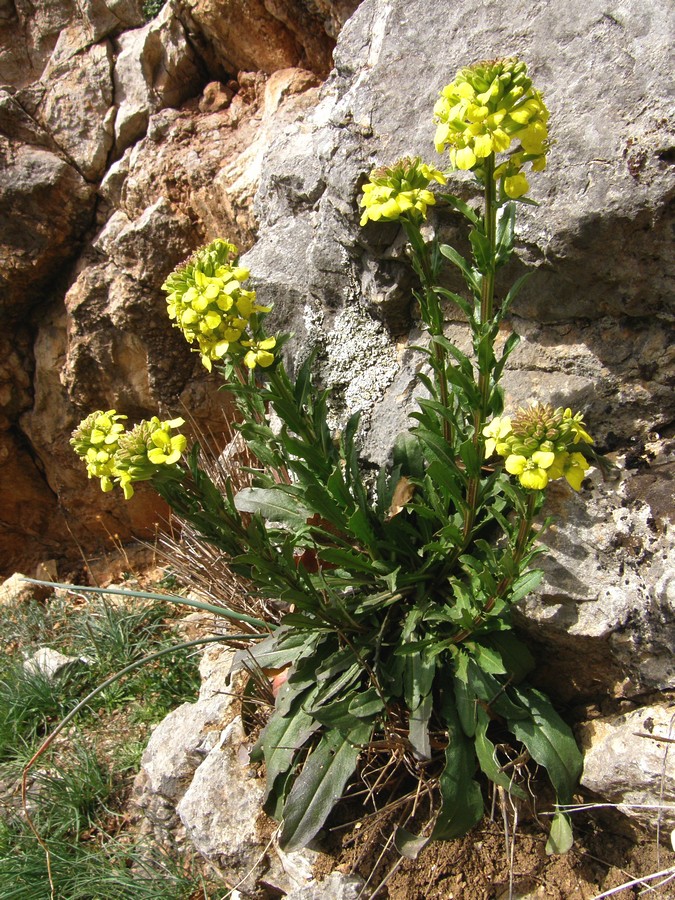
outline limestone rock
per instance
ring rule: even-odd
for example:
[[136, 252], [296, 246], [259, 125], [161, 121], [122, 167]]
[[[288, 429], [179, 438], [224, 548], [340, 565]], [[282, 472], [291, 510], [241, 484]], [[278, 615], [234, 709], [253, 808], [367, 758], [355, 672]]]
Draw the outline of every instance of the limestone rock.
[[191, 782], [194, 773], [219, 738], [223, 720], [231, 701], [229, 696], [222, 694], [197, 703], [185, 703], [169, 714], [154, 730], [142, 759], [141, 764], [149, 791], [175, 803], [180, 799]]
[[672, 626], [675, 609], [675, 580], [672, 570], [672, 447], [668, 453], [668, 441], [653, 445], [654, 458], [648, 468], [653, 480], [665, 494], [651, 497], [631, 471], [622, 470], [618, 479], [603, 481], [597, 469], [580, 495], [557, 483], [549, 493], [547, 511], [556, 517], [542, 539], [549, 551], [536, 562], [546, 575], [543, 585], [521, 603], [519, 621], [532, 639], [544, 648], [539, 674], [559, 696], [587, 698], [608, 692], [626, 696], [671, 688], [675, 674], [675, 637]]
[[245, 866], [259, 853], [259, 840], [257, 824], [263, 796], [263, 782], [250, 777], [239, 761], [239, 747], [245, 740], [240, 718], [236, 718], [223, 732], [218, 746], [212, 750], [197, 770], [190, 785], [177, 806], [177, 811], [191, 841], [199, 852], [218, 863], [225, 870], [245, 870]]
[[99, 179], [104, 171], [113, 141], [113, 124], [114, 116], [112, 88], [112, 74], [113, 52], [109, 41], [82, 48], [77, 41], [74, 46], [68, 46], [67, 31], [63, 31], [41, 79], [43, 89], [40, 102], [34, 114], [61, 150], [89, 182]]
[[75, 666], [86, 665], [91, 662], [84, 657], [71, 657], [50, 648], [40, 648], [24, 662], [24, 669], [30, 674], [40, 674], [51, 681]]
[[114, 69], [115, 100], [118, 108], [115, 123], [115, 144], [119, 153], [145, 133], [150, 114], [166, 107], [176, 107], [198, 91], [203, 79], [198, 61], [188, 41], [182, 24], [173, 13], [173, 3], [167, 3], [158, 15], [142, 28], [125, 33], [120, 39], [120, 50]]
[[280, 69], [299, 66], [324, 76], [328, 73], [335, 36], [339, 27], [358, 4], [358, 0], [341, 0], [337, 3], [324, 0], [320, 5], [303, 0], [276, 0], [272, 3], [258, 0], [181, 0], [177, 13], [189, 23], [197, 41], [201, 41], [202, 52], [213, 68], [222, 67], [229, 73], [259, 69], [268, 74]]
[[25, 581], [25, 576], [20, 573], [15, 573], [0, 584], [0, 606], [11, 606], [20, 605], [29, 601], [34, 597], [34, 586]]
[[[619, 485], [593, 478], [591, 494], [574, 495], [567, 487], [551, 490], [550, 511], [559, 518], [544, 539], [552, 548], [541, 593], [524, 603], [523, 627], [541, 640], [549, 685], [565, 696], [603, 692], [631, 695], [672, 684], [672, 587], [666, 561], [672, 557], [672, 464], [667, 462], [672, 413], [672, 380], [675, 368], [669, 331], [672, 319], [670, 239], [673, 142], [660, 79], [667, 68], [667, 46], [657, 2], [644, 3], [635, 17], [593, 1], [528, 10], [527, 27], [513, 28], [523, 15], [515, 0], [496, 10], [472, 0], [462, 5], [462, 27], [421, 0], [364, 0], [342, 31], [334, 54], [335, 66], [316, 109], [280, 133], [265, 156], [255, 210], [260, 221], [258, 242], [245, 258], [263, 303], [275, 303], [273, 326], [296, 334], [290, 353], [299, 359], [318, 344], [320, 376], [331, 389], [336, 421], [365, 406], [364, 449], [377, 464], [386, 461], [395, 434], [404, 428], [416, 394], [415, 358], [407, 347], [419, 340], [413, 311], [405, 305], [411, 283], [397, 224], [358, 226], [358, 187], [372, 167], [415, 153], [434, 164], [432, 108], [439, 91], [463, 64], [493, 56], [495, 45], [524, 58], [550, 106], [554, 142], [548, 169], [531, 189], [541, 208], [519, 210], [517, 256], [503, 277], [508, 285], [529, 266], [535, 269], [504, 328], [503, 340], [513, 328], [524, 338], [509, 361], [506, 408], [541, 400], [582, 410], [601, 450], [623, 451], [628, 468]], [[467, 239], [457, 218], [436, 208], [428, 223], [450, 244]], [[466, 350], [468, 335], [451, 308], [447, 335]], [[462, 174], [455, 174], [448, 189], [466, 197]], [[383, 339], [372, 340], [374, 318], [383, 322]], [[409, 103], [403, 86], [415, 88], [415, 103]], [[637, 97], [654, 98], [648, 109]], [[653, 458], [643, 449], [657, 443]]]
[[621, 811], [647, 829], [654, 833], [658, 819], [664, 832], [675, 827], [675, 760], [670, 743], [675, 733], [675, 712], [671, 706], [646, 706], [612, 720], [595, 720], [585, 727], [582, 738], [585, 744], [584, 768], [581, 781], [582, 785], [607, 801], [617, 804]]
[[4, 314], [14, 320], [25, 315], [36, 299], [36, 295], [54, 281], [55, 276], [72, 256], [84, 229], [89, 222], [95, 194], [74, 168], [46, 149], [8, 140], [0, 135], [0, 288], [2, 292], [1, 306]]

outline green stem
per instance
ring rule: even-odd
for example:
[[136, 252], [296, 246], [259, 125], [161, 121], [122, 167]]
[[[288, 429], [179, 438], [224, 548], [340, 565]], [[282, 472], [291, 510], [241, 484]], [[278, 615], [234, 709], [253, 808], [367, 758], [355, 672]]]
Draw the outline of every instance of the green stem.
[[[427, 319], [426, 323], [432, 336], [436, 335], [443, 336], [443, 322], [438, 297], [435, 290], [435, 272], [429, 256], [429, 250], [417, 225], [409, 220], [401, 219], [418, 264], [416, 268], [422, 285], [427, 313]], [[441, 403], [445, 409], [449, 409], [449, 392], [446, 369], [447, 365], [447, 357], [445, 349], [439, 344], [434, 343], [433, 347], [438, 379], [439, 397]], [[443, 437], [451, 448], [454, 444], [454, 437], [452, 425], [448, 420], [443, 419]]]
[[[538, 491], [530, 491], [525, 512], [521, 519], [514, 549], [513, 561], [517, 567], [527, 547], [539, 493]], [[514, 576], [506, 576], [500, 581], [494, 593], [487, 601], [482, 611], [475, 619], [470, 629], [464, 629], [452, 638], [454, 643], [459, 643], [467, 638], [484, 622], [486, 614], [492, 610], [497, 600], [503, 597], [514, 580]]]
[[[482, 335], [493, 316], [494, 303], [496, 240], [496, 221], [497, 203], [494, 170], [495, 157], [493, 153], [485, 159], [484, 211], [484, 230], [489, 243], [489, 254], [490, 264], [488, 270], [482, 274], [480, 317], [477, 327]], [[478, 472], [469, 479], [467, 490], [467, 511], [464, 524], [463, 538], [465, 543], [469, 540], [475, 521], [478, 505], [478, 498], [480, 486], [480, 474], [484, 457], [484, 444], [482, 440], [482, 431], [487, 415], [490, 390], [491, 372], [479, 370], [478, 383], [480, 398], [479, 407], [474, 411], [473, 418], [474, 433], [473, 442], [477, 457]]]

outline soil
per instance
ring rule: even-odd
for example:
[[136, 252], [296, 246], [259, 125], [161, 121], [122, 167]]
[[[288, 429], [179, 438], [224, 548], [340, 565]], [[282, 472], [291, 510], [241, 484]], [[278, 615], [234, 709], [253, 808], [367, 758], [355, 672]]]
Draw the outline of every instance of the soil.
[[[545, 851], [546, 833], [534, 818], [517, 826], [512, 860], [510, 861], [503, 820], [485, 820], [464, 838], [447, 842], [435, 842], [426, 846], [415, 860], [402, 859], [393, 847], [383, 851], [389, 830], [380, 822], [351, 825], [347, 828], [336, 826], [329, 836], [328, 853], [322, 854], [315, 870], [316, 877], [320, 879], [336, 868], [345, 873], [358, 873], [367, 883], [361, 900], [589, 900], [631, 881], [675, 866], [675, 853], [664, 845], [659, 847], [654, 838], [627, 828], [625, 819], [618, 814], [600, 819], [591, 812], [574, 817], [575, 845], [566, 855], [548, 856]], [[620, 900], [631, 900], [650, 887], [654, 887], [666, 880], [658, 878], [634, 887], [625, 888], [612, 895]], [[675, 873], [673, 879], [649, 893], [650, 897], [675, 898]]]

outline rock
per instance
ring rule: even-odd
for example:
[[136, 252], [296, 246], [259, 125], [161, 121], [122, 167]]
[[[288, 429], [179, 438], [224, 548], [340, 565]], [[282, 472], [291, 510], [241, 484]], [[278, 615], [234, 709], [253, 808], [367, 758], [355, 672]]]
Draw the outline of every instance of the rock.
[[669, 741], [673, 741], [675, 717], [673, 707], [657, 705], [642, 707], [619, 718], [596, 720], [585, 726], [582, 735], [585, 751], [582, 785], [605, 800], [617, 804], [619, 810], [653, 833], [659, 820], [662, 833], [675, 827], [675, 761]]
[[173, 3], [167, 3], [156, 17], [142, 28], [125, 33], [120, 39], [120, 49], [114, 69], [114, 83], [117, 114], [115, 121], [115, 144], [117, 152], [121, 152], [145, 133], [150, 114], [167, 107], [176, 107], [189, 97], [197, 93], [203, 80], [199, 63], [188, 41], [182, 23], [174, 16]]
[[292, 890], [285, 895], [286, 900], [356, 900], [361, 896], [364, 882], [358, 875], [346, 875], [338, 871], [333, 871], [325, 878], [310, 885]]
[[[628, 468], [618, 485], [593, 476], [591, 494], [574, 495], [566, 486], [552, 488], [549, 509], [559, 520], [544, 538], [553, 552], [541, 562], [548, 578], [540, 592], [524, 602], [521, 625], [542, 644], [542, 677], [557, 695], [633, 694], [672, 685], [672, 585], [666, 562], [672, 553], [672, 463], [667, 462], [669, 441], [653, 437], [670, 432], [672, 398], [669, 386], [675, 371], [669, 335], [673, 303], [668, 294], [673, 145], [665, 106], [657, 98], [648, 111], [636, 97], [659, 95], [657, 83], [667, 66], [667, 48], [655, 1], [642, 5], [639, 16], [608, 15], [600, 2], [527, 12], [528, 28], [512, 30], [523, 14], [515, 0], [492, 12], [473, 0], [462, 5], [462, 22], [482, 22], [480, 27], [460, 29], [423, 0], [365, 0], [346, 24], [334, 52], [335, 65], [317, 107], [279, 134], [264, 159], [255, 208], [259, 221], [259, 239], [245, 258], [263, 303], [275, 303], [272, 328], [295, 333], [289, 356], [297, 360], [319, 345], [319, 377], [330, 389], [336, 423], [361, 406], [367, 411], [363, 437], [366, 454], [377, 464], [387, 460], [394, 435], [404, 429], [416, 395], [415, 368], [420, 359], [407, 349], [419, 339], [410, 307], [410, 271], [402, 259], [402, 238], [396, 224], [358, 227], [358, 187], [372, 167], [413, 153], [438, 166], [433, 144], [432, 108], [439, 91], [463, 64], [493, 55], [496, 44], [522, 56], [550, 105], [555, 141], [547, 170], [532, 188], [541, 208], [519, 210], [517, 256], [504, 276], [510, 283], [529, 266], [535, 269], [504, 328], [503, 340], [512, 329], [523, 335], [505, 380], [507, 410], [537, 399], [582, 410], [600, 448], [626, 454]], [[428, 224], [451, 243], [463, 237], [457, 219], [436, 209]], [[447, 335], [466, 351], [468, 334], [451, 309]], [[454, 174], [448, 189], [462, 196], [464, 175]], [[655, 440], [662, 448], [653, 460], [639, 450]], [[400, 85], [417, 85], [415, 103], [407, 102]], [[630, 460], [637, 456], [646, 476], [640, 482]], [[589, 50], [589, 35], [597, 36], [597, 59]], [[384, 330], [375, 338], [377, 319]]]
[[42, 77], [43, 93], [34, 115], [48, 132], [53, 140], [87, 181], [97, 181], [103, 174], [113, 142], [113, 123], [116, 114], [113, 106], [112, 77], [113, 54], [112, 45], [108, 41], [87, 47], [67, 46], [67, 31], [63, 31]]
[[25, 580], [25, 576], [20, 573], [15, 573], [0, 584], [0, 607], [9, 606], [18, 606], [28, 602], [34, 598], [35, 594], [35, 585], [28, 584]]
[[141, 766], [147, 781], [147, 787], [149, 791], [175, 803], [180, 799], [191, 782], [192, 776], [219, 738], [223, 720], [231, 703], [231, 698], [225, 694], [220, 694], [205, 701], [183, 704], [167, 716], [154, 730], [142, 759]]
[[79, 665], [88, 665], [92, 662], [84, 657], [76, 657], [68, 656], [50, 648], [40, 648], [24, 662], [24, 669], [30, 674], [40, 674], [50, 681], [55, 680], [58, 676]]
[[337, 3], [325, 2], [319, 5], [301, 0], [281, 0], [273, 3], [255, 0], [181, 0], [177, 12], [196, 34], [196, 39], [201, 42], [201, 50], [213, 70], [221, 66], [230, 74], [243, 70], [261, 70], [268, 74], [280, 69], [299, 66], [324, 76], [328, 73], [336, 30], [356, 6], [359, 0], [343, 0]]
[[212, 750], [198, 768], [190, 785], [177, 806], [177, 812], [186, 829], [187, 835], [198, 851], [227, 871], [233, 870], [244, 871], [259, 852], [260, 844], [257, 823], [263, 796], [263, 782], [250, 777], [250, 773], [239, 763], [239, 748], [246, 740], [241, 721], [238, 716], [223, 732], [217, 747]]
[[85, 227], [89, 224], [94, 201], [94, 192], [75, 169], [53, 153], [43, 148], [8, 140], [0, 135], [0, 258], [0, 288], [2, 292], [1, 309], [10, 320], [25, 318], [28, 311], [48, 286], [53, 285], [57, 275], [74, 255]]

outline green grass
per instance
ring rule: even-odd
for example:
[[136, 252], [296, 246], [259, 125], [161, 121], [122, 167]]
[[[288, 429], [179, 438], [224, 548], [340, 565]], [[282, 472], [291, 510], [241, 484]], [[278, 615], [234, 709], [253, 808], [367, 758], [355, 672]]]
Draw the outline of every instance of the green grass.
[[[215, 894], [203, 881], [193, 860], [168, 858], [155, 847], [140, 845], [124, 832], [125, 819], [122, 812], [152, 726], [179, 704], [195, 699], [200, 684], [196, 661], [185, 652], [168, 654], [126, 675], [92, 700], [31, 768], [28, 781], [28, 807], [33, 821], [49, 852], [57, 900], [194, 900], [224, 895], [222, 888]], [[107, 677], [139, 659], [180, 642], [175, 632], [175, 608], [159, 603], [135, 600], [120, 602], [89, 594], [86, 598], [59, 595], [47, 600], [0, 608], [0, 739], [0, 900], [42, 900], [50, 897], [46, 852], [29, 828], [21, 809], [20, 784], [22, 770], [44, 739], [76, 704]], [[53, 679], [24, 667], [24, 660], [45, 645], [72, 657], [85, 657], [88, 662], [70, 667]]]

